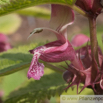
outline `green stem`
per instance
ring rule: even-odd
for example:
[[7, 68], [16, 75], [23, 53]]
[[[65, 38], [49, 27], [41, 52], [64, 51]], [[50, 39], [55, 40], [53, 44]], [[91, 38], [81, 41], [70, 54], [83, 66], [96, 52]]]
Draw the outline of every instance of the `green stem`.
[[91, 50], [92, 56], [93, 59], [94, 57], [99, 67], [98, 53], [98, 44], [96, 32], [96, 17], [91, 17], [90, 15], [89, 20], [90, 34]]

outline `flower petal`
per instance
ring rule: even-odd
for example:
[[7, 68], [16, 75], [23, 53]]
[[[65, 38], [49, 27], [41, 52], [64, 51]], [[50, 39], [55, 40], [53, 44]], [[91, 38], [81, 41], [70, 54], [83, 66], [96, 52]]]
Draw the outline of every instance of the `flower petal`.
[[100, 80], [100, 86], [102, 90], [103, 88], [103, 79]]
[[9, 43], [1, 42], [0, 43], [0, 52], [7, 51], [7, 50], [12, 48], [10, 44]]
[[74, 12], [67, 6], [62, 5], [52, 4], [51, 7], [52, 7], [51, 10], [51, 17], [50, 24], [52, 28], [53, 29], [46, 28], [42, 28], [34, 29], [34, 30], [31, 34], [32, 36], [33, 33], [37, 33], [43, 31], [41, 30], [45, 29], [49, 30], [55, 33], [59, 41], [60, 39], [64, 44], [66, 42], [67, 38], [67, 30], [66, 30], [68, 25], [72, 24], [74, 20]]
[[51, 27], [57, 31], [58, 31], [65, 25], [69, 23], [70, 25], [74, 20], [74, 12], [67, 6], [55, 4], [52, 4], [51, 7], [51, 20], [50, 21]]
[[79, 35], [75, 35], [72, 39], [71, 44], [76, 47], [81, 46], [87, 42], [90, 41], [90, 38], [87, 36], [83, 34], [77, 34]]
[[34, 54], [30, 67], [27, 75], [30, 80], [31, 76], [33, 78], [36, 80], [39, 80], [41, 77], [41, 75], [42, 77], [44, 73], [43, 68], [44, 70], [44, 65], [43, 64], [38, 62], [38, 60], [41, 54], [44, 52], [45, 48], [44, 46], [41, 46], [33, 50], [32, 51], [33, 55]]
[[63, 44], [60, 40], [58, 40], [53, 42], [52, 42], [45, 45], [46, 48], [44, 52], [40, 57], [40, 59], [44, 60], [42, 61], [51, 62], [59, 62], [67, 60], [73, 61], [76, 55], [74, 50], [68, 40], [67, 42]]
[[8, 37], [5, 35], [0, 33], [0, 42], [4, 42], [4, 43], [8, 42]]
[[59, 46], [50, 47], [46, 49], [45, 53], [48, 53], [61, 51], [62, 52], [66, 50], [68, 46], [68, 42], [65, 42], [63, 45]]
[[93, 3], [94, 0], [77, 0], [76, 3], [76, 5], [80, 6], [82, 9], [87, 11], [91, 10]]

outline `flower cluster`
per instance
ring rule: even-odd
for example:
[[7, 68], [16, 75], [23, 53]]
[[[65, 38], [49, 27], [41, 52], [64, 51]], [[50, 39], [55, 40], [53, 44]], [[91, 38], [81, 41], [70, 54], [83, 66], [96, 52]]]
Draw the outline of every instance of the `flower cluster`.
[[[87, 42], [91, 39], [83, 34], [76, 35], [72, 40], [72, 42], [70, 43], [67, 38], [67, 27], [73, 23], [74, 21], [74, 12], [67, 6], [52, 4], [51, 7], [51, 18], [50, 22], [51, 28], [41, 28], [40, 32], [41, 31], [45, 29], [50, 31], [54, 33], [56, 35], [57, 39], [57, 40], [46, 44], [42, 46], [41, 46], [29, 51], [33, 54], [33, 58], [29, 69], [27, 74], [28, 78], [34, 78], [35, 80], [39, 80], [44, 73], [44, 67], [43, 63], [39, 63], [38, 60], [39, 59], [40, 59], [46, 62], [58, 62], [65, 61], [69, 60], [71, 62], [70, 66], [68, 63], [68, 68], [64, 68], [67, 70], [63, 73], [63, 77], [64, 79], [67, 83], [71, 83], [66, 89], [74, 85], [77, 85], [77, 93], [80, 93], [85, 87], [90, 88], [94, 90], [94, 93], [99, 94], [103, 93], [103, 59], [102, 53], [99, 47], [98, 48], [99, 66], [97, 63], [95, 59], [96, 58], [92, 56], [91, 50], [91, 46], [88, 45], [79, 49], [79, 50], [74, 51], [73, 46], [77, 47], [82, 45]], [[80, 6], [81, 8], [87, 12], [89, 11], [90, 12], [97, 15], [101, 10], [101, 5], [97, 4], [98, 0], [77, 0], [76, 5]], [[78, 88], [80, 83], [83, 83], [84, 85], [80, 92], [78, 92]]]

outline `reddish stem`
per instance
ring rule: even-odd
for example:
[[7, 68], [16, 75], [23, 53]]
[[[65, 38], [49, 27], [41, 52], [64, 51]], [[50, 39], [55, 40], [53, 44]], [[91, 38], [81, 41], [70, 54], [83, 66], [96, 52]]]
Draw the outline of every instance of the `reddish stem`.
[[98, 44], [96, 32], [96, 17], [93, 17], [89, 16], [89, 22], [90, 32], [90, 36], [91, 48], [92, 58], [96, 58], [94, 59], [97, 61], [98, 67], [99, 65], [98, 52]]

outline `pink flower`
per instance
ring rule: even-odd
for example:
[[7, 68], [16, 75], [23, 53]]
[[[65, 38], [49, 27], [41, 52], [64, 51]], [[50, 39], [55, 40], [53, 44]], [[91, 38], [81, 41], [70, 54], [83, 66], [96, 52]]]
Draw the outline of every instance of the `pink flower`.
[[8, 43], [8, 39], [7, 36], [1, 33], [0, 34], [0, 52], [7, 51], [9, 49], [11, 49], [11, 45]]
[[[50, 20], [51, 27], [54, 29], [47, 28], [43, 28], [39, 31], [43, 31], [41, 30], [45, 29], [49, 30], [56, 34], [58, 40], [54, 41], [55, 42], [51, 42], [47, 44], [46, 44], [43, 46], [38, 47], [32, 50], [30, 50], [30, 53], [34, 54], [30, 67], [28, 73], [28, 78], [32, 78], [31, 77], [37, 80], [39, 80], [41, 76], [43, 76], [44, 73], [43, 68], [44, 70], [44, 66], [43, 64], [38, 62], [38, 60], [39, 58], [44, 61], [49, 62], [59, 62], [67, 60], [71, 61], [73, 65], [74, 64], [78, 69], [78, 66], [81, 70], [79, 60], [77, 58], [75, 51], [70, 43], [67, 39], [67, 26], [73, 23], [74, 19], [74, 13], [69, 7], [60, 5], [52, 5], [51, 22]], [[38, 29], [37, 32], [39, 32]]]

